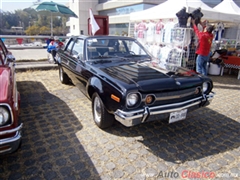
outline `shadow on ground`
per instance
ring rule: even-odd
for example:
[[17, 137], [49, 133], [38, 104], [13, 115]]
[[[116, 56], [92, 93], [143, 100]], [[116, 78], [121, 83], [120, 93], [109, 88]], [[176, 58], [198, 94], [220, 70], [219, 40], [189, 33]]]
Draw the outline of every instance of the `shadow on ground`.
[[240, 123], [208, 108], [202, 108], [189, 114], [186, 120], [170, 124], [166, 121], [160, 121], [150, 122], [132, 127], [128, 128], [123, 126], [119, 123], [115, 123], [113, 127], [106, 130], [106, 132], [119, 136], [132, 137], [137, 137], [142, 136], [142, 139], [138, 140], [141, 143], [145, 145], [150, 152], [166, 161], [177, 163], [183, 163], [187, 161], [191, 161], [200, 159], [237, 148], [240, 146], [240, 137], [239, 135]]
[[30, 81], [17, 82], [18, 89], [21, 94], [21, 113], [20, 118], [23, 123], [23, 135], [21, 148], [16, 152], [0, 158], [0, 178], [7, 179], [70, 179], [100, 179], [98, 174], [91, 160], [78, 138], [81, 132], [82, 125], [65, 102], [48, 92], [41, 82]]

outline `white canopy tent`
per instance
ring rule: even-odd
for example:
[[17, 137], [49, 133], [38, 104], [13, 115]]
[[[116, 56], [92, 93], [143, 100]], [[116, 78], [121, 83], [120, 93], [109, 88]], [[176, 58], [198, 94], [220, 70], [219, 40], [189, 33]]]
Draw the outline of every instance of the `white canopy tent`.
[[[235, 3], [233, 0], [223, 0], [223, 1], [214, 7], [213, 9], [219, 12], [221, 12], [225, 13], [230, 14], [239, 18], [240, 20], [240, 8]], [[237, 38], [235, 39], [240, 39], [240, 24], [239, 24], [240, 22], [238, 22], [238, 27], [237, 25], [235, 30], [234, 28], [232, 29], [236, 32], [237, 29], [237, 36], [236, 34]], [[231, 34], [235, 32], [230, 32]]]
[[223, 0], [223, 1], [214, 7], [213, 9], [219, 12], [227, 13], [228, 14], [232, 14], [240, 16], [240, 9], [235, 3], [233, 0]]
[[160, 19], [172, 18], [176, 18], [176, 13], [182, 9], [184, 7], [186, 7], [188, 13], [190, 13], [196, 9], [200, 7], [201, 11], [204, 15], [202, 19], [206, 19], [211, 22], [216, 22], [220, 21], [225, 22], [240, 22], [240, 14], [239, 16], [235, 14], [231, 14], [220, 12], [210, 7], [204, 3], [200, 0], [167, 0], [167, 1], [156, 6], [140, 12], [131, 13], [130, 16], [130, 21], [134, 21]]

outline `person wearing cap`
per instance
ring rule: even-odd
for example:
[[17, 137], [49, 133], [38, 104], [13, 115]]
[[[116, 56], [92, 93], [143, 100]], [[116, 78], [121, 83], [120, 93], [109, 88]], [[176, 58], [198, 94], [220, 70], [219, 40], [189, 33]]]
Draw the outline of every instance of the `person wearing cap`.
[[213, 34], [214, 26], [207, 24], [206, 28], [202, 31], [204, 32], [199, 31], [194, 19], [192, 19], [192, 23], [194, 31], [196, 34], [198, 38], [199, 44], [198, 42], [198, 46], [196, 50], [197, 57], [196, 60], [196, 71], [204, 75], [207, 75], [207, 63], [209, 60], [210, 56], [210, 52], [212, 43], [214, 36]]
[[47, 43], [47, 47], [50, 43], [50, 42], [54, 40], [54, 38], [52, 36], [48, 38], [46, 42]]
[[57, 50], [63, 46], [63, 43], [60, 41], [58, 36], [54, 36], [54, 40], [51, 41], [48, 46], [47, 51], [52, 54], [53, 58], [55, 63], [57, 63], [56, 59], [55, 58]]

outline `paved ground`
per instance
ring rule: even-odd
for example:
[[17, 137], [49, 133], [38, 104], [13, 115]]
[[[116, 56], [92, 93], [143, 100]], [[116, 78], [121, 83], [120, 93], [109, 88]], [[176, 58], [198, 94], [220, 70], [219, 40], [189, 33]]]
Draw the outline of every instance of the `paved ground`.
[[16, 59], [16, 61], [23, 60], [38, 60], [47, 59], [47, 50], [43, 48], [41, 49], [10, 49], [10, 50], [15, 57]]
[[57, 70], [49, 70], [47, 71], [29, 71], [17, 73], [17, 83], [21, 96], [21, 119], [24, 124], [22, 146], [16, 153], [0, 157], [0, 179], [22, 179], [33, 180], [52, 179], [56, 180], [89, 179], [95, 180], [100, 179], [169, 179], [191, 179], [194, 173], [201, 172], [200, 176], [204, 177], [209, 172], [218, 179], [240, 179], [240, 81], [234, 76], [225, 75], [221, 77], [217, 76], [213, 77], [215, 87], [214, 90], [217, 94], [211, 105], [206, 108], [198, 110], [188, 115], [187, 120], [169, 125], [165, 122], [152, 122], [128, 128], [116, 122], [113, 127], [105, 131], [96, 127], [92, 119], [91, 108], [91, 102], [83, 96], [79, 90], [73, 86], [62, 85], [59, 80]]

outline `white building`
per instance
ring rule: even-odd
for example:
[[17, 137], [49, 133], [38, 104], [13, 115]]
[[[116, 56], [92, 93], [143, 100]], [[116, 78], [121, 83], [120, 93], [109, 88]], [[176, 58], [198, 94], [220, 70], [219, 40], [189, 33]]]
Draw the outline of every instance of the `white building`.
[[[144, 10], [150, 8], [166, 1], [167, 0], [69, 0], [69, 8], [74, 11], [79, 18], [70, 18], [66, 25], [70, 27], [70, 35], [77, 35], [81, 34], [88, 35], [88, 28], [89, 8], [91, 8], [94, 15], [105, 15], [109, 16], [109, 35], [121, 35], [128, 32], [129, 20], [129, 15], [131, 12], [135, 12]], [[223, 0], [201, 0], [210, 6], [214, 7]]]

